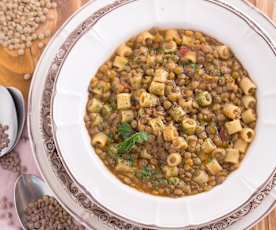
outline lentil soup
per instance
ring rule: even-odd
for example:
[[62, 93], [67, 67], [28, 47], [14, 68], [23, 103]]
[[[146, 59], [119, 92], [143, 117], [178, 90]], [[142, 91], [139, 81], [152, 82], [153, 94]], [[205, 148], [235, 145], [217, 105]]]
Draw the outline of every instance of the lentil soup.
[[256, 118], [256, 86], [229, 47], [200, 32], [180, 29], [153, 29], [139, 34], [120, 46], [108, 61], [100, 67], [89, 86], [89, 96], [84, 120], [96, 153], [113, 174], [124, 183], [141, 191], [155, 195], [173, 197], [179, 197], [196, 194], [209, 190], [223, 182], [231, 172], [238, 168], [255, 136]]

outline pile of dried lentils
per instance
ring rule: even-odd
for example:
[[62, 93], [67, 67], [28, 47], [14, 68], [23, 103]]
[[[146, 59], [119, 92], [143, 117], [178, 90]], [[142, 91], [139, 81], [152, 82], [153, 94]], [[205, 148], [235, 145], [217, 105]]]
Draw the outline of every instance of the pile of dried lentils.
[[[84, 226], [80, 225], [74, 221], [73, 217], [68, 214], [60, 205], [54, 197], [45, 196], [40, 199], [34, 202], [29, 204], [25, 211], [25, 218], [27, 222], [27, 229], [30, 230], [83, 230], [86, 228]], [[21, 161], [19, 153], [15, 151], [12, 152], [0, 158], [0, 168], [4, 169], [16, 174], [18, 176], [27, 172], [27, 168], [21, 164]], [[16, 226], [16, 218], [13, 214], [14, 209], [14, 205], [12, 201], [9, 201], [7, 197], [5, 196], [0, 198], [0, 221], [3, 222], [17, 230], [23, 230], [20, 226]], [[0, 124], [0, 150], [6, 148], [9, 142], [9, 137], [6, 132], [9, 127], [4, 125]]]
[[[33, 42], [37, 40], [41, 41], [45, 38], [51, 35], [51, 31], [45, 31], [37, 34], [38, 27], [47, 21], [47, 20], [52, 18], [48, 14], [50, 9], [53, 9], [57, 7], [57, 3], [50, 0], [0, 0], [0, 45], [9, 49], [10, 50], [16, 50], [18, 55], [24, 55], [25, 49], [31, 47]], [[38, 45], [41, 49], [44, 45], [43, 42], [39, 42]]]

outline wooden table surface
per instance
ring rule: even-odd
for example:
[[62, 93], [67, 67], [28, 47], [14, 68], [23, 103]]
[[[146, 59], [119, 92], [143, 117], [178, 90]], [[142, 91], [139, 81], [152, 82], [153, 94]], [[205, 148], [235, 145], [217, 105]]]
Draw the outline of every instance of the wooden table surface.
[[[19, 88], [23, 93], [26, 99], [28, 94], [30, 84], [30, 80], [24, 80], [24, 74], [28, 73], [32, 73], [34, 69], [42, 50], [38, 48], [37, 43], [34, 43], [34, 45], [26, 51], [24, 56], [18, 57], [13, 53], [8, 51], [0, 46], [0, 85], [13, 86]], [[53, 19], [47, 22], [41, 29], [46, 27], [54, 33], [61, 24], [76, 10], [89, 0], [56, 0], [58, 4], [58, 8], [55, 10], [51, 10], [50, 14], [53, 15]], [[248, 0], [270, 17], [276, 22], [276, 0]], [[250, 230], [276, 230], [276, 208], [272, 213], [255, 227]], [[47, 40], [44, 41], [47, 43]]]

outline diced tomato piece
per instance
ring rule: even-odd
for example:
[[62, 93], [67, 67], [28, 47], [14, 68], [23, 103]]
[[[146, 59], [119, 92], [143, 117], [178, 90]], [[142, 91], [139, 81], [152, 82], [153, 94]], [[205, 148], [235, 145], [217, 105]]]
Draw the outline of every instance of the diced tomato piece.
[[189, 48], [185, 47], [181, 47], [179, 51], [180, 56], [183, 57], [186, 55], [189, 50]]

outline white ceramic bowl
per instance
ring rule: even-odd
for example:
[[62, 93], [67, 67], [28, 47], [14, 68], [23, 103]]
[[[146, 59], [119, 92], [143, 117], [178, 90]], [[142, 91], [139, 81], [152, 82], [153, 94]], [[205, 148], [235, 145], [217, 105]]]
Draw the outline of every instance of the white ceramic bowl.
[[[257, 26], [248, 21], [232, 9], [227, 9], [216, 1], [206, 0], [134, 0], [106, 12], [94, 25], [89, 31], [81, 36], [71, 50], [62, 66], [56, 83], [55, 94], [53, 101], [53, 116], [56, 142], [69, 171], [74, 178], [101, 206], [119, 216], [136, 223], [164, 228], [176, 228], [194, 225], [200, 225], [231, 213], [252, 197], [258, 189], [268, 180], [275, 170], [276, 160], [273, 150], [273, 142], [276, 138], [276, 107], [272, 106], [276, 99], [276, 68], [276, 59], [270, 43]], [[185, 28], [201, 31], [230, 46], [249, 73], [257, 85], [258, 111], [257, 133], [256, 137], [239, 169], [229, 176], [225, 183], [208, 192], [193, 196], [176, 199], [157, 197], [139, 192], [123, 184], [107, 170], [90, 145], [90, 140], [83, 121], [88, 94], [87, 89], [92, 76], [96, 73], [99, 66], [107, 60], [119, 44], [136, 34], [152, 27], [172, 28]]]

